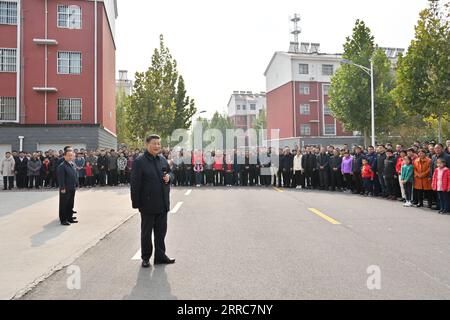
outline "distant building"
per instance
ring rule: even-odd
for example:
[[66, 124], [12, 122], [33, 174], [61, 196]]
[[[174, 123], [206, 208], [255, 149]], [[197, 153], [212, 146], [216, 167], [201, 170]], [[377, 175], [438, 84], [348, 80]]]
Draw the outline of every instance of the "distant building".
[[0, 149], [8, 149], [33, 151], [37, 150], [60, 149], [64, 146], [69, 145], [91, 149], [102, 147], [117, 148], [115, 109], [115, 61], [116, 57], [115, 30], [117, 14], [117, 0], [25, 0], [0, 0]]
[[[297, 43], [291, 43], [289, 52], [275, 52], [264, 74], [266, 78], [267, 104], [267, 115], [268, 139], [271, 140], [270, 129], [279, 129], [279, 137], [283, 145], [337, 145], [357, 143], [362, 143], [362, 138], [351, 132], [345, 131], [342, 124], [336, 120], [328, 106], [328, 95], [332, 76], [340, 66], [341, 54], [332, 54], [320, 53], [320, 43], [301, 43], [298, 47]], [[389, 58], [395, 62], [398, 55], [403, 49], [384, 48]]]
[[123, 90], [126, 95], [126, 96], [130, 96], [132, 93], [133, 85], [133, 81], [128, 79], [128, 71], [126, 70], [119, 70], [119, 79], [116, 80], [116, 93], [120, 92], [120, 90]]
[[265, 92], [255, 93], [251, 91], [234, 91], [229, 100], [228, 105], [227, 112], [228, 110], [228, 116], [232, 121], [236, 128], [242, 129], [246, 130], [252, 127], [254, 120], [258, 117], [261, 112], [266, 110], [266, 96]]

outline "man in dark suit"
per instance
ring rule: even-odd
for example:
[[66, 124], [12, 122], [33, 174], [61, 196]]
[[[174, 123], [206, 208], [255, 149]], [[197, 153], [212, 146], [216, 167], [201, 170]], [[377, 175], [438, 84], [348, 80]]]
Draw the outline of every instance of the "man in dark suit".
[[165, 238], [167, 230], [167, 216], [170, 209], [170, 175], [169, 177], [170, 168], [167, 161], [163, 156], [159, 155], [161, 151], [161, 141], [159, 136], [155, 135], [151, 135], [146, 138], [146, 152], [134, 161], [131, 176], [131, 194], [132, 208], [139, 209], [141, 216], [141, 249], [142, 267], [147, 268], [150, 266], [150, 260], [153, 251], [152, 240], [152, 231], [154, 234], [155, 254], [154, 259], [154, 264], [171, 264], [175, 262], [175, 259], [171, 259], [166, 256]]
[[73, 149], [68, 148], [64, 152], [64, 161], [58, 166], [57, 171], [57, 176], [59, 187], [59, 216], [61, 224], [67, 226], [73, 223], [79, 223], [73, 217], [73, 207], [76, 189], [78, 185], [78, 178], [76, 170], [72, 164], [75, 156]]

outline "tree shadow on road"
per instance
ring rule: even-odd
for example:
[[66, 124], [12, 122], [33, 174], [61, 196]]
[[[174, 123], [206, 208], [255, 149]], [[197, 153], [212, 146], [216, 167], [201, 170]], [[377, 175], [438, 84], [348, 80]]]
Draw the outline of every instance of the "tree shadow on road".
[[167, 274], [165, 270], [165, 266], [153, 266], [149, 269], [140, 268], [137, 277], [136, 283], [130, 294], [123, 297], [123, 300], [177, 300], [176, 296], [172, 295], [171, 290], [170, 284], [167, 278]]
[[66, 228], [61, 226], [60, 223], [59, 219], [57, 219], [44, 226], [42, 231], [36, 234], [31, 237], [31, 246], [34, 247], [39, 247], [45, 244], [50, 240], [56, 238], [66, 230]]

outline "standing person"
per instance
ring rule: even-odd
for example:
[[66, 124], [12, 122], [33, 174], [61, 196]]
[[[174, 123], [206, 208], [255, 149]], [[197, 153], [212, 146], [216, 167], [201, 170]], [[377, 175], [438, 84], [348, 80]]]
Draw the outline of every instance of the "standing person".
[[418, 158], [413, 162], [414, 172], [414, 193], [417, 197], [413, 200], [417, 207], [423, 207], [424, 203], [424, 198], [426, 197], [428, 204], [429, 209], [432, 207], [431, 194], [431, 180], [430, 176], [431, 166], [431, 159], [426, 156], [426, 150], [420, 149], [418, 153]]
[[126, 174], [127, 164], [127, 160], [123, 152], [121, 152], [119, 157], [117, 160], [117, 166], [119, 174], [119, 181], [120, 185], [124, 185], [126, 182]]
[[142, 267], [146, 268], [150, 267], [150, 259], [153, 253], [152, 236], [154, 232], [155, 255], [154, 258], [154, 264], [170, 264], [175, 263], [175, 259], [168, 258], [166, 254], [165, 238], [167, 231], [167, 216], [170, 209], [170, 185], [169, 166], [167, 160], [159, 154], [161, 150], [161, 140], [159, 136], [155, 135], [151, 135], [146, 138], [146, 145], [147, 149], [143, 155], [138, 157], [134, 162], [131, 177], [131, 194], [132, 208], [139, 209], [141, 216], [141, 249]]
[[233, 162], [234, 154], [230, 152], [227, 152], [227, 154], [225, 164], [225, 184], [227, 187], [231, 187], [233, 184]]
[[439, 213], [446, 214], [450, 212], [449, 203], [450, 181], [450, 170], [446, 166], [446, 161], [443, 157], [436, 160], [436, 168], [434, 171], [432, 181], [432, 186], [433, 190], [437, 192], [439, 203], [439, 209], [440, 207]]
[[4, 186], [3, 190], [12, 190], [14, 186], [15, 165], [15, 161], [13, 156], [12, 156], [11, 152], [6, 152], [5, 158], [2, 161], [0, 167], [0, 173], [3, 177], [3, 182]]
[[353, 158], [350, 154], [349, 150], [345, 150], [341, 165], [341, 171], [343, 175], [345, 187], [346, 191], [351, 192], [353, 191], [353, 177], [352, 179], [353, 171], [353, 167], [352, 169], [353, 162]]
[[270, 168], [271, 176], [271, 183], [273, 187], [276, 187], [277, 186], [277, 182], [279, 187], [281, 186], [281, 182], [278, 179], [279, 174], [280, 156], [278, 149], [275, 149], [274, 154], [275, 161], [272, 161], [271, 164]]
[[260, 158], [261, 170], [260, 174], [261, 184], [266, 187], [270, 186], [271, 184], [271, 155], [269, 150], [265, 149], [260, 149]]
[[86, 185], [88, 188], [92, 188], [94, 185], [94, 180], [93, 167], [89, 161], [87, 161], [85, 166], [86, 184]]
[[354, 188], [353, 193], [356, 194], [364, 194], [362, 186], [361, 170], [362, 168], [362, 161], [364, 158], [361, 147], [357, 146], [356, 148], [355, 146], [355, 153], [353, 157], [352, 169], [353, 171], [353, 186]]
[[[126, 183], [129, 184], [130, 182], [131, 173], [134, 160], [133, 156], [129, 155], [127, 159], [126, 176]], [[177, 183], [179, 183], [178, 178], [176, 178]]]
[[[434, 145], [433, 151], [434, 153], [431, 159], [431, 164], [430, 179], [431, 179], [437, 166], [437, 160], [439, 159], [443, 159], [446, 164], [447, 168], [450, 168], [450, 155], [448, 155], [444, 152], [443, 145], [439, 143]], [[432, 198], [432, 202], [436, 202], [436, 207], [435, 209], [440, 211], [440, 210], [437, 192], [434, 189], [431, 193]]]
[[414, 168], [411, 162], [411, 158], [410, 157], [405, 155], [403, 158], [403, 164], [401, 168], [399, 184], [402, 185], [405, 193], [405, 198], [406, 202], [405, 202], [404, 206], [410, 207], [413, 205], [412, 202], [413, 185], [414, 175]]
[[337, 189], [342, 192], [342, 174], [341, 169], [342, 159], [340, 155], [340, 153], [338, 149], [334, 149], [332, 157], [330, 159], [330, 168], [331, 184], [331, 188], [333, 192]]
[[[397, 158], [396, 167], [396, 171], [398, 175], [399, 185], [401, 196], [401, 200], [404, 201], [405, 201], [406, 197], [405, 186], [401, 181], [402, 180], [401, 175], [402, 168], [404, 164], [404, 157], [407, 156], [406, 152], [405, 150], [401, 150], [399, 153], [399, 155]], [[412, 159], [410, 156], [410, 162], [412, 165]]]
[[379, 191], [381, 196], [385, 198], [387, 197], [386, 189], [386, 185], [384, 179], [384, 165], [386, 157], [385, 148], [383, 145], [378, 146], [377, 163], [377, 172], [376, 170], [380, 190]]
[[283, 157], [282, 155], [281, 160], [280, 167], [282, 171], [283, 181], [283, 187], [286, 188], [291, 188], [292, 177], [293, 173], [293, 157], [288, 147], [287, 146], [284, 150]]
[[306, 188], [311, 190], [312, 186], [312, 180], [314, 172], [315, 169], [316, 171], [317, 164], [317, 160], [311, 150], [311, 147], [306, 147], [306, 153], [303, 158], [304, 162], [303, 167], [305, 171], [304, 172], [306, 183]]
[[249, 179], [250, 161], [249, 152], [245, 150], [245, 154], [242, 165], [241, 166], [241, 186], [248, 186]]
[[98, 184], [103, 187], [104, 186], [106, 185], [106, 175], [108, 168], [108, 158], [107, 158], [105, 150], [102, 149], [100, 152], [100, 155], [97, 160], [97, 165], [99, 173], [99, 179]]
[[68, 226], [72, 223], [79, 223], [73, 217], [73, 207], [75, 196], [75, 192], [78, 185], [78, 180], [77, 173], [72, 161], [74, 161], [75, 155], [73, 149], [69, 148], [64, 151], [64, 161], [58, 166], [57, 170], [57, 174], [59, 186], [59, 217], [61, 225]]
[[114, 149], [112, 149], [108, 158], [108, 184], [111, 186], [117, 186], [118, 184], [118, 172], [117, 161], [119, 157], [117, 153], [116, 153]]
[[328, 190], [329, 188], [329, 178], [330, 158], [325, 147], [321, 147], [320, 153], [317, 158], [319, 174], [319, 189], [322, 190]]
[[214, 172], [213, 170], [214, 160], [211, 152], [208, 152], [205, 159], [205, 167], [204, 167], [206, 179], [206, 185], [211, 186], [215, 185], [214, 184]]
[[302, 164], [303, 155], [302, 155], [300, 147], [298, 147], [297, 150], [296, 154], [293, 160], [294, 181], [293, 185], [298, 189], [304, 188], [305, 182], [303, 175], [304, 170]]
[[77, 153], [74, 162], [78, 177], [79, 184], [78, 184], [80, 188], [84, 187], [85, 185], [85, 166], [86, 162], [82, 154], [83, 153]]
[[93, 183], [92, 181], [92, 186], [94, 186], [97, 184], [98, 180], [98, 176], [99, 172], [97, 162], [98, 158], [96, 154], [92, 151], [90, 151], [89, 150], [88, 155], [86, 158], [86, 163], [89, 162], [92, 168], [92, 172], [93, 178], [92, 177]]
[[375, 175], [370, 164], [369, 164], [368, 160], [364, 158], [362, 161], [361, 177], [363, 182], [364, 190], [364, 194], [368, 196], [373, 196], [374, 192], [374, 183], [373, 183]]
[[215, 152], [214, 159], [213, 170], [214, 168], [214, 185], [216, 186], [218, 185], [223, 186], [224, 184], [224, 168], [223, 153], [219, 150]]
[[393, 153], [394, 152], [390, 149], [389, 148], [386, 152], [386, 158], [384, 164], [384, 171], [383, 173], [384, 181], [386, 185], [386, 192], [388, 196], [387, 199], [390, 200], [396, 200], [394, 179], [395, 181], [396, 177], [396, 173], [395, 169], [396, 163], [396, 158]]
[[16, 181], [18, 189], [28, 188], [27, 176], [28, 166], [28, 159], [23, 151], [22, 150], [19, 154], [18, 160], [15, 165], [16, 177]]
[[42, 163], [38, 156], [37, 152], [33, 153], [32, 158], [27, 162], [28, 168], [28, 174], [29, 184], [28, 189], [32, 189], [34, 184], [34, 188], [39, 189], [40, 187], [40, 172], [42, 165]]
[[200, 160], [196, 160], [198, 161], [195, 161], [194, 168], [195, 181], [196, 187], [200, 187], [202, 183], [202, 182], [203, 165]]

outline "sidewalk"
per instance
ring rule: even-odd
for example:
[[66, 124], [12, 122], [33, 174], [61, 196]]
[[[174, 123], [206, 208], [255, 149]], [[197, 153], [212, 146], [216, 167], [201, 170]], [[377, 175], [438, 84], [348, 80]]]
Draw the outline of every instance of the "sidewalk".
[[77, 192], [75, 202], [75, 209], [80, 223], [65, 227], [60, 225], [58, 217], [58, 195], [57, 191], [0, 192], [0, 299], [7, 299], [18, 298], [35, 285], [56, 271], [70, 264], [87, 250], [126, 221], [137, 212], [131, 208], [128, 186], [124, 188], [115, 188], [82, 190]]

